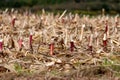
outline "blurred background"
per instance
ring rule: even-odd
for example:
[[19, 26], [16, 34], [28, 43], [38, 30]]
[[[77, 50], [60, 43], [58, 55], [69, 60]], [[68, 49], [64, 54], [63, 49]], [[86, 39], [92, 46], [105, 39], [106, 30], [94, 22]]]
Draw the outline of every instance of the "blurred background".
[[64, 10], [66, 9], [74, 12], [81, 13], [81, 12], [86, 13], [90, 13], [94, 14], [94, 12], [96, 13], [100, 13], [100, 11], [104, 8], [107, 13], [109, 13], [113, 14], [120, 13], [120, 0], [0, 0], [0, 7], [1, 9], [10, 8], [28, 9], [30, 9], [34, 11], [37, 11], [44, 8], [46, 10], [51, 11], [60, 10]]

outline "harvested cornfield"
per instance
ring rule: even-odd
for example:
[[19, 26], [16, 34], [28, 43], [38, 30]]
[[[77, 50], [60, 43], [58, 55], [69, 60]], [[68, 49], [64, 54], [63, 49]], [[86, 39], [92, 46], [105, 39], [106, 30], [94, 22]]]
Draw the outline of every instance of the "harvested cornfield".
[[42, 14], [35, 14], [31, 12], [25, 12], [21, 13], [13, 9], [11, 10], [7, 10], [6, 8], [6, 10], [1, 13], [3, 14], [0, 14], [0, 79], [3, 80], [59, 80], [119, 80], [120, 70], [120, 33], [120, 16], [118, 15], [114, 16], [104, 15], [93, 16], [85, 15], [81, 16], [77, 14], [73, 14], [69, 13], [66, 14], [67, 10], [65, 10], [62, 14], [58, 14], [54, 15], [53, 13], [47, 13], [43, 10], [42, 9]]

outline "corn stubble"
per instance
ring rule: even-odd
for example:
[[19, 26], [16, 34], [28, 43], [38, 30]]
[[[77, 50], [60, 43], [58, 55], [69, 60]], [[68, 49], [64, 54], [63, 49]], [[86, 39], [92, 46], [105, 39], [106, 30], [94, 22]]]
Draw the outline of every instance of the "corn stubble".
[[[59, 14], [55, 15], [52, 13], [46, 13], [45, 10], [42, 10], [42, 14], [34, 14], [31, 12], [27, 12], [19, 13], [13, 9], [14, 10], [9, 11], [7, 10], [0, 14], [0, 24], [1, 22], [0, 29], [0, 61], [1, 65], [0, 66], [0, 70], [2, 73], [11, 72], [16, 73], [21, 72], [25, 72], [30, 74], [37, 73], [41, 73], [44, 77], [44, 79], [52, 79], [52, 77], [57, 77], [60, 79], [65, 76], [72, 76], [69, 78], [74, 78], [79, 80], [82, 76], [86, 75], [86, 77], [91, 70], [93, 75], [94, 75], [94, 71], [98, 70], [99, 71], [100, 70], [101, 72], [96, 72], [96, 74], [101, 75], [107, 74], [109, 77], [109, 75], [108, 71], [110, 71], [110, 73], [119, 72], [115, 71], [108, 66], [110, 66], [116, 64], [120, 65], [119, 64], [120, 38], [120, 34], [119, 30], [120, 26], [120, 19], [119, 15], [113, 16], [107, 16], [103, 15], [93, 16], [92, 17], [84, 15], [85, 16], [80, 16], [77, 14], [66, 13], [68, 11], [66, 9], [60, 16]], [[18, 71], [15, 67], [16, 63], [19, 64], [20, 68]], [[95, 70], [96, 69], [90, 70], [92, 66], [98, 68]], [[107, 69], [105, 68], [106, 70], [103, 69], [106, 65]], [[62, 80], [66, 79], [65, 80], [69, 77], [66, 77]], [[110, 76], [112, 78], [115, 76]], [[106, 61], [107, 58], [107, 63]], [[2, 68], [4, 67], [5, 69]]]

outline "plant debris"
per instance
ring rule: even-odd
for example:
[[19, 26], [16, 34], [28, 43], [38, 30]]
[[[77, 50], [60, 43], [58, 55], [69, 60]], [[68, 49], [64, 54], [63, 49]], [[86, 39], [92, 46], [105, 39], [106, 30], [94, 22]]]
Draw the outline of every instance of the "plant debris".
[[[31, 12], [27, 15], [26, 12], [20, 13], [14, 13], [17, 11], [13, 10], [12, 12], [10, 11], [3, 12], [0, 16], [0, 72], [0, 79], [5, 79], [5, 80], [9, 79], [22, 80], [20, 79], [29, 80], [35, 80], [39, 79], [52, 80], [117, 80], [120, 78], [115, 75], [120, 75], [120, 69], [119, 71], [120, 65], [119, 59], [120, 55], [120, 42], [120, 16], [116, 15], [116, 16], [101, 15], [95, 16], [90, 17], [89, 15], [87, 16], [80, 16], [77, 14], [75, 15], [70, 13], [66, 14], [66, 9], [60, 16], [59, 14], [55, 15], [52, 13], [47, 13], [43, 10], [42, 14], [35, 14]], [[4, 77], [9, 75], [10, 73], [10, 77], [8, 78]]]

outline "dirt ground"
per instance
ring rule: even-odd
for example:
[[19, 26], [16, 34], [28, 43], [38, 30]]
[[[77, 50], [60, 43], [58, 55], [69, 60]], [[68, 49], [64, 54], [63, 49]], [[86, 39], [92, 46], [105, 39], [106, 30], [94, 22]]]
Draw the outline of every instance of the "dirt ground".
[[[2, 73], [0, 75], [0, 80], [120, 80], [120, 78], [115, 76], [114, 75], [113, 73], [106, 68], [102, 67], [97, 67], [99, 66], [92, 68], [88, 69], [84, 69], [79, 71], [77, 70], [71, 71], [67, 73], [63, 73], [61, 76], [56, 75], [52, 75], [49, 71], [45, 73], [41, 72], [42, 73], [33, 73], [29, 74], [25, 73], [21, 73], [17, 74], [19, 73], [14, 73], [10, 72]], [[48, 74], [49, 73], [51, 74]]]

